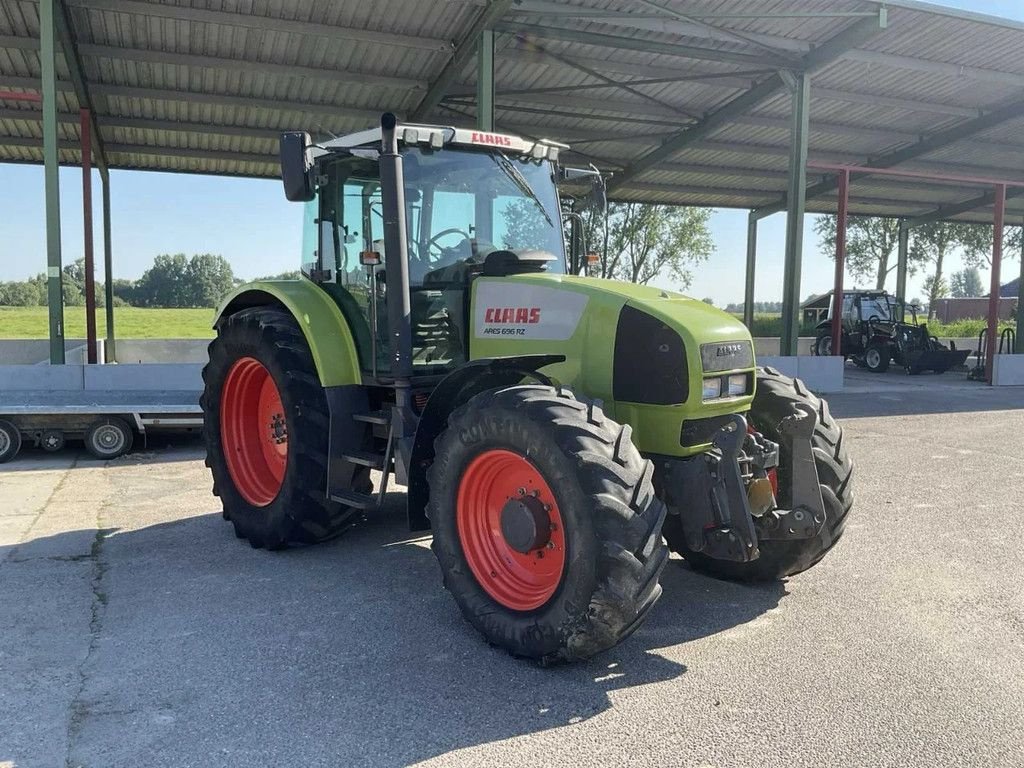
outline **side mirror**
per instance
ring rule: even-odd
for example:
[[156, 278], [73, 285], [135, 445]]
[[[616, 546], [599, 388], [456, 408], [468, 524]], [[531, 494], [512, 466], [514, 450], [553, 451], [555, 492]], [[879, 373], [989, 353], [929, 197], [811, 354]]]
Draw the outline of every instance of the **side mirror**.
[[310, 134], [306, 132], [287, 132], [282, 134], [280, 141], [280, 159], [282, 179], [287, 200], [295, 202], [307, 202], [315, 199], [315, 189], [312, 171], [314, 167]]
[[607, 198], [605, 182], [603, 178], [599, 176], [593, 179], [591, 190], [586, 199], [587, 206], [598, 212], [602, 215], [605, 215], [607, 211]]

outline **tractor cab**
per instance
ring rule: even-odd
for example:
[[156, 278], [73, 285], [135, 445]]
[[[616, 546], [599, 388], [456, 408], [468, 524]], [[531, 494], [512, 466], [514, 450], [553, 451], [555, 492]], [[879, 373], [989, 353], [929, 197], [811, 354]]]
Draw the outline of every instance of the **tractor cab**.
[[398, 242], [389, 242], [381, 163], [382, 130], [377, 128], [313, 145], [304, 133], [281, 145], [284, 174], [299, 179], [285, 185], [289, 198], [306, 201], [301, 272], [331, 295], [353, 329], [361, 367], [370, 378], [386, 378], [393, 373], [393, 348], [388, 319], [389, 287], [405, 269], [410, 305], [411, 364], [415, 376], [442, 374], [468, 361], [467, 299], [469, 282], [479, 274], [497, 276], [532, 272], [564, 273], [567, 267], [556, 179], [556, 157], [564, 145], [472, 130], [403, 124], [395, 129], [401, 170], [402, 209], [405, 236]]

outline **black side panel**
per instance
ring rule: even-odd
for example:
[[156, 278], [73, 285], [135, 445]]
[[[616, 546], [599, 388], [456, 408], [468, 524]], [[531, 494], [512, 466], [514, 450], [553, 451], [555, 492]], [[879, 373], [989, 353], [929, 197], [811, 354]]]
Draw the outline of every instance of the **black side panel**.
[[422, 412], [417, 427], [408, 469], [408, 517], [410, 530], [426, 530], [431, 526], [425, 512], [429, 494], [426, 472], [434, 459], [434, 440], [444, 431], [450, 413], [480, 392], [499, 387], [515, 385], [530, 377], [548, 384], [548, 378], [536, 372], [539, 368], [566, 360], [563, 355], [527, 355], [525, 356], [474, 360], [462, 366], [443, 379], [433, 391]]
[[324, 388], [329, 412], [329, 441], [327, 486], [324, 490], [325, 495], [333, 489], [351, 489], [354, 464], [341, 458], [345, 454], [364, 450], [367, 437], [366, 425], [353, 419], [353, 414], [369, 412], [369, 405], [366, 388], [360, 385], [345, 385]]
[[616, 332], [613, 369], [613, 396], [616, 401], [663, 405], [684, 403], [689, 397], [686, 349], [680, 335], [654, 317], [626, 304], [620, 314]]

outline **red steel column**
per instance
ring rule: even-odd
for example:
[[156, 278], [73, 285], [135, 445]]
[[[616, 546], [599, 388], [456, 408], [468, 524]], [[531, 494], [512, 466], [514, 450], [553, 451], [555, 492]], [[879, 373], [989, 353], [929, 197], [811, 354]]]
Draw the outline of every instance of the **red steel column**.
[[832, 355], [842, 355], [841, 344], [842, 315], [845, 264], [850, 172], [845, 168], [839, 172], [838, 201], [835, 264], [834, 289], [832, 307], [831, 335]]
[[991, 273], [991, 285], [989, 301], [987, 350], [986, 359], [986, 379], [989, 384], [993, 383], [994, 360], [997, 348], [997, 336], [999, 315], [1000, 293], [1000, 274], [1003, 240], [1006, 194], [1006, 184], [996, 184], [995, 190], [994, 227]]
[[93, 217], [91, 183], [91, 148], [90, 115], [88, 109], [80, 109], [80, 127], [83, 185], [84, 246], [85, 272], [86, 331], [87, 339], [87, 363], [92, 364], [97, 363], [96, 303], [95, 294], [93, 236]]

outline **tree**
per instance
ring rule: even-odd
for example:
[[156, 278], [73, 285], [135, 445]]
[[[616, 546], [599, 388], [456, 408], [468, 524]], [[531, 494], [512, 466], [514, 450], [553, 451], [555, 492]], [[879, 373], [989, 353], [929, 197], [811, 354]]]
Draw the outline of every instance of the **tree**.
[[978, 297], [983, 295], [984, 290], [979, 271], [977, 267], [968, 267], [952, 274], [950, 284], [951, 292], [953, 297], [960, 298]]
[[22, 282], [8, 282], [0, 283], [0, 306], [37, 306], [40, 302], [40, 292], [37, 284], [29, 281]]
[[[875, 217], [851, 217], [847, 221], [846, 252], [846, 269], [857, 280], [874, 280], [876, 290], [884, 290], [887, 276], [897, 267], [894, 255], [898, 246], [899, 220]], [[837, 220], [835, 216], [820, 216], [813, 227], [819, 239], [819, 247], [834, 259], [835, 253]], [[908, 274], [914, 274], [917, 266], [914, 256], [908, 252]]]
[[929, 298], [929, 317], [935, 317], [935, 300], [949, 294], [943, 271], [945, 259], [951, 250], [961, 249], [965, 256], [965, 260], [970, 258], [970, 254], [978, 254], [984, 249], [986, 241], [990, 244], [991, 228], [977, 225], [943, 221], [931, 223], [912, 229], [913, 236], [910, 246], [911, 258], [918, 263], [932, 265], [934, 269], [930, 283], [926, 281]]
[[590, 249], [600, 254], [600, 277], [645, 284], [660, 275], [673, 280], [684, 288], [688, 287], [692, 280], [691, 266], [706, 260], [715, 251], [708, 225], [711, 209], [637, 203], [613, 203], [609, 205], [607, 251], [603, 247], [603, 239], [597, 231], [587, 237]]
[[191, 257], [185, 272], [188, 291], [188, 306], [199, 307], [214, 307], [235, 285], [232, 267], [222, 255], [202, 254]]
[[707, 297], [705, 297], [702, 301], [707, 304], [711, 306], [714, 306], [714, 302], [713, 298]]
[[[221, 255], [207, 254], [194, 255], [190, 259], [183, 254], [170, 255], [159, 255], [154, 260], [153, 266], [144, 273], [133, 290], [132, 303], [143, 306], [156, 307], [213, 307], [234, 285], [234, 277], [229, 263]], [[116, 282], [114, 288], [117, 296], [118, 287]]]
[[924, 288], [928, 297], [928, 308], [929, 318], [933, 317], [935, 313], [937, 300], [945, 297], [949, 295], [949, 289], [945, 279], [939, 275], [933, 274], [926, 277], [924, 281]]

